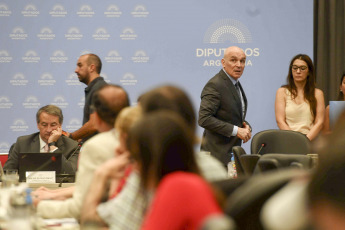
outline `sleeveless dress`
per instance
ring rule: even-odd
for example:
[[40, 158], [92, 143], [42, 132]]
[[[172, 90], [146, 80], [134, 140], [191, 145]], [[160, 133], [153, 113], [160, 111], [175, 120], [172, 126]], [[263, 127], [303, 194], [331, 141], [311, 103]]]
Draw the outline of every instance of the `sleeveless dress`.
[[300, 104], [296, 104], [294, 100], [292, 100], [292, 96], [290, 92], [286, 89], [285, 92], [287, 96], [286, 98], [286, 102], [285, 113], [286, 123], [290, 126], [291, 130], [300, 132], [304, 134], [307, 134], [313, 126], [313, 117], [310, 110], [310, 106], [308, 102], [304, 101], [304, 102]]

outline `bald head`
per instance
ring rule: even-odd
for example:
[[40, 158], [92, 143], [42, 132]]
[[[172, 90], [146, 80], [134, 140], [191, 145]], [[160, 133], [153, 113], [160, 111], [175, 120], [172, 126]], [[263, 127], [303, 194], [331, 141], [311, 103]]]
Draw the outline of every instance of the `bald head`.
[[230, 55], [234, 53], [242, 53], [245, 57], [245, 55], [244, 51], [240, 48], [236, 46], [231, 46], [227, 48], [226, 49], [224, 52], [224, 57], [222, 58], [228, 58], [229, 56]]
[[244, 70], [246, 58], [244, 51], [240, 48], [236, 46], [231, 46], [226, 49], [224, 53], [224, 58], [223, 56], [222, 62], [223, 68], [227, 73], [229, 75], [234, 79], [237, 80], [242, 76]]
[[120, 111], [125, 107], [129, 106], [129, 102], [128, 95], [124, 89], [117, 85], [109, 84], [102, 87], [97, 91], [95, 93], [93, 97], [93, 106], [96, 112], [100, 118], [109, 125], [113, 126], [117, 116]]

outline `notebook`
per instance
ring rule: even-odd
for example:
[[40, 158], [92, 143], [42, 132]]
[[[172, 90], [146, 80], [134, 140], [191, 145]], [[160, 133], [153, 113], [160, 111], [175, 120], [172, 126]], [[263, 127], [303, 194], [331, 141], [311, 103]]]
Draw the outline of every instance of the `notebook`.
[[339, 116], [345, 109], [345, 101], [330, 101], [329, 104], [329, 112], [330, 128], [332, 129], [337, 120]]
[[29, 171], [55, 171], [57, 175], [61, 173], [62, 165], [62, 153], [42, 153], [38, 152], [40, 153], [20, 153], [19, 156], [19, 181], [21, 182], [25, 182], [26, 180], [26, 172]]

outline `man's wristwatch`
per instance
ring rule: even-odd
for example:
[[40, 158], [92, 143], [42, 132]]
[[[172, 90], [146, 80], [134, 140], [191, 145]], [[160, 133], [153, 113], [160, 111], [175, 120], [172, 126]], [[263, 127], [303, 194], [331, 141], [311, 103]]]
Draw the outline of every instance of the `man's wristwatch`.
[[51, 146], [56, 146], [57, 143], [55, 141], [48, 143], [49, 148]]

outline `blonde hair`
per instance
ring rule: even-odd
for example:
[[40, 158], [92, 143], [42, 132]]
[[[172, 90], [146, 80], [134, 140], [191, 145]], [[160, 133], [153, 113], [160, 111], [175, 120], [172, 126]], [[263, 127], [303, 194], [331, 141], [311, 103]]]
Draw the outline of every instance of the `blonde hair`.
[[122, 109], [118, 115], [118, 116], [115, 122], [115, 128], [119, 134], [128, 134], [129, 131], [133, 124], [140, 118], [142, 114], [142, 110], [140, 106], [130, 106], [132, 107], [127, 107]]

